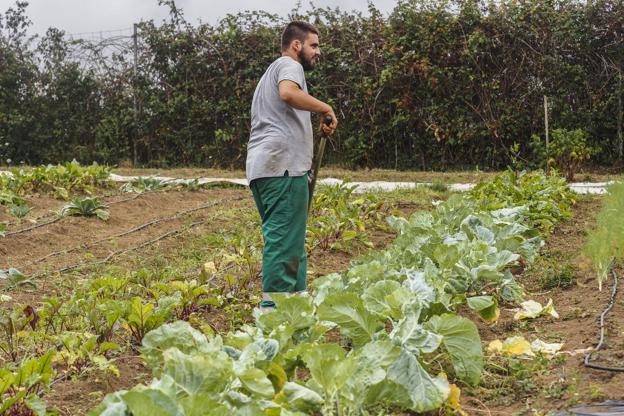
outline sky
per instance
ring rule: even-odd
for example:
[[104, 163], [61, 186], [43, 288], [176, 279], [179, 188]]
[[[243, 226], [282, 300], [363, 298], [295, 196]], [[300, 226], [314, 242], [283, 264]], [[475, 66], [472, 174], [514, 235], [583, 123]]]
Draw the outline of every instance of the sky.
[[[55, 27], [64, 31], [68, 34], [89, 34], [93, 32], [104, 32], [118, 30], [129, 31], [134, 22], [153, 19], [158, 22], [167, 17], [168, 9], [158, 5], [158, 0], [29, 0], [27, 14], [33, 23], [28, 32], [33, 33], [44, 34], [48, 27]], [[254, 0], [177, 0], [176, 5], [183, 9], [186, 20], [192, 23], [203, 22], [215, 24], [228, 13], [234, 14], [240, 11], [251, 10], [261, 10], [285, 16], [297, 5], [297, 0], [274, 0], [270, 1]], [[314, 7], [338, 7], [342, 10], [350, 10], [367, 11], [367, 0], [314, 0]], [[390, 13], [398, 0], [373, 0], [373, 4], [386, 15]], [[15, 0], [0, 0], [0, 13], [4, 14], [7, 9], [15, 4]], [[304, 10], [310, 10], [310, 2], [306, 0], [301, 2]]]

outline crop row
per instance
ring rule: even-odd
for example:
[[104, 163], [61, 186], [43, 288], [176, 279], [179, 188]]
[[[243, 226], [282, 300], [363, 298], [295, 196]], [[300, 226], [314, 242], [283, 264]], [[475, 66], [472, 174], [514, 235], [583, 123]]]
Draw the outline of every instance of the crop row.
[[325, 415], [358, 415], [380, 410], [405, 409], [421, 412], [442, 408], [459, 411], [459, 384], [474, 385], [479, 383], [484, 361], [479, 334], [473, 321], [457, 313], [465, 304], [488, 323], [498, 319], [500, 302], [519, 302], [523, 296], [523, 289], [509, 270], [510, 266], [532, 261], [543, 243], [539, 232], [548, 232], [556, 222], [568, 215], [570, 206], [574, 201], [563, 180], [538, 173], [517, 175], [510, 171], [466, 195], [456, 195], [438, 204], [433, 212], [419, 212], [408, 218], [390, 218], [389, 223], [399, 233], [394, 243], [384, 250], [370, 255], [340, 274], [330, 274], [314, 281], [312, 294], [276, 296], [277, 310], [265, 314], [255, 311], [255, 325], [245, 325], [223, 336], [200, 330], [183, 321], [165, 324], [145, 334], [141, 350], [142, 356], [154, 375], [152, 383], [108, 395], [92, 415], [205, 415], [208, 408], [211, 415], [248, 414], [289, 416], [321, 413]]

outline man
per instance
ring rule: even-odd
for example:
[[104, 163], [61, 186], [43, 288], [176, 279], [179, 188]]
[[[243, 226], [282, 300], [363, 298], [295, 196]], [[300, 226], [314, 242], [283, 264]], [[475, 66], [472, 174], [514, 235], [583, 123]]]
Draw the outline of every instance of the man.
[[[282, 35], [282, 56], [270, 65], [256, 87], [251, 108], [251, 128], [246, 165], [246, 175], [262, 220], [262, 229], [264, 244], [262, 272], [263, 298], [260, 304], [261, 311], [276, 307], [270, 294], [300, 292], [306, 289], [307, 260], [305, 250], [305, 236], [309, 195], [308, 184], [313, 152], [313, 135], [310, 112], [321, 114], [320, 129], [326, 134], [333, 134], [338, 124], [332, 107], [308, 94], [304, 73], [315, 68], [321, 54], [317, 29], [308, 23], [295, 21], [288, 24]], [[329, 126], [323, 123], [324, 116], [331, 116], [332, 122]]]

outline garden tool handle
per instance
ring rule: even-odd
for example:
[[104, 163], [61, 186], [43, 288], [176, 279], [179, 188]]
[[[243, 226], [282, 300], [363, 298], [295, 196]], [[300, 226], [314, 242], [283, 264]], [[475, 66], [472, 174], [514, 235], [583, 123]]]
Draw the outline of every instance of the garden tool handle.
[[[326, 134], [322, 133], [316, 158], [314, 162], [313, 168], [312, 179], [309, 185], [309, 191], [308, 212], [309, 212], [312, 202], [315, 186], [323, 155], [326, 143], [327, 138]], [[332, 124], [333, 120], [332, 116], [328, 115], [325, 115], [323, 121], [326, 126], [330, 126]]]
[[326, 126], [330, 126], [332, 124], [333, 120], [333, 118], [329, 115], [325, 115], [323, 121]]

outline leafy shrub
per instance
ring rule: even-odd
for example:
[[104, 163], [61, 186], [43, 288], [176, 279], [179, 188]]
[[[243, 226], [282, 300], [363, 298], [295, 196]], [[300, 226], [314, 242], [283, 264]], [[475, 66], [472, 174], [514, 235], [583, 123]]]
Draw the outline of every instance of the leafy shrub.
[[560, 128], [552, 131], [547, 149], [543, 144], [541, 138], [537, 135], [533, 135], [531, 145], [538, 161], [542, 167], [544, 162], [550, 166], [554, 166], [565, 174], [566, 180], [572, 181], [575, 175], [586, 161], [590, 159], [592, 155], [598, 153], [598, 148], [590, 146], [587, 141], [587, 133], [581, 129], [569, 130]]
[[487, 209], [498, 209], [516, 206], [525, 206], [529, 209], [527, 214], [532, 225], [548, 233], [557, 222], [570, 217], [571, 213], [571, 205], [575, 203], [575, 197], [563, 178], [554, 175], [546, 176], [541, 170], [529, 173], [524, 171], [517, 174], [509, 170], [489, 181], [480, 183], [470, 191], [470, 196]]
[[21, 219], [28, 215], [32, 209], [32, 207], [30, 207], [24, 204], [11, 204], [9, 207], [9, 212], [15, 217], [19, 219]]

